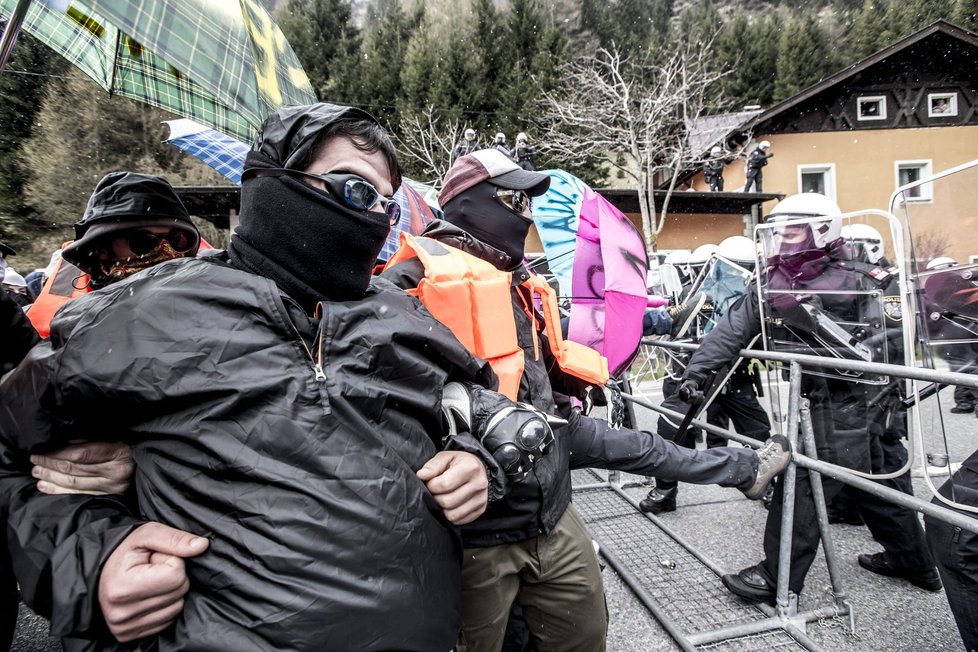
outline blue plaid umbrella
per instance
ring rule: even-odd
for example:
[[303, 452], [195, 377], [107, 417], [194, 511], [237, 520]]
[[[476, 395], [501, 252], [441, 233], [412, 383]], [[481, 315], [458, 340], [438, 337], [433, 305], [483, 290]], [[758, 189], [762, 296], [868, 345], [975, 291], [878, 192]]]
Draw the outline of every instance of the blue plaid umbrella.
[[188, 119], [166, 120], [170, 133], [166, 142], [196, 157], [237, 185], [240, 185], [244, 162], [249, 146], [232, 137]]

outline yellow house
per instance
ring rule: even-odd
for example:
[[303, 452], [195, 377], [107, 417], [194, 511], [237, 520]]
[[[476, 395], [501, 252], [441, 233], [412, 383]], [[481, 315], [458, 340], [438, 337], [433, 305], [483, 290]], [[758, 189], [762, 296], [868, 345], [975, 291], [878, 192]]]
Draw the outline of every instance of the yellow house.
[[[843, 210], [886, 209], [896, 187], [978, 158], [978, 35], [943, 21], [938, 21], [755, 116], [730, 132], [721, 142], [727, 151], [752, 150], [759, 141], [768, 140], [774, 157], [763, 170], [763, 191], [787, 195], [809, 191], [821, 192], [835, 199]], [[923, 186], [910, 200], [914, 214], [925, 217], [929, 233], [914, 232], [915, 241], [925, 234], [946, 244], [944, 253], [964, 263], [978, 254], [978, 176], [972, 185], [957, 189], [953, 201], [936, 201], [929, 186]], [[685, 215], [664, 229], [660, 243], [695, 242], [698, 238], [697, 220]], [[741, 191], [745, 182], [744, 160], [738, 159], [724, 166], [725, 191]], [[697, 191], [709, 190], [701, 172], [692, 172], [684, 179]], [[728, 221], [729, 234], [740, 233], [743, 226]], [[765, 215], [776, 202], [764, 203]]]

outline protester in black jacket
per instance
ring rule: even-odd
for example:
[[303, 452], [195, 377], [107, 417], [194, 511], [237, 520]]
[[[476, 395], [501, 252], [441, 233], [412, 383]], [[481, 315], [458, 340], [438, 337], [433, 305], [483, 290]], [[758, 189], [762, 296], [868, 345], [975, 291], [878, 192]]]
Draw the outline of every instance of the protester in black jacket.
[[[0, 336], [4, 344], [0, 347], [0, 377], [20, 362], [40, 339], [19, 305], [9, 298], [4, 288], [0, 287]], [[18, 593], [6, 548], [6, 539], [0, 535], [0, 650], [7, 650], [11, 641], [17, 616]], [[6, 524], [6, 499], [0, 495], [0, 524]]]
[[[370, 271], [395, 215], [388, 199], [401, 180], [391, 141], [371, 116], [355, 109], [322, 104], [283, 109], [271, 115], [245, 166], [240, 224], [227, 255], [171, 261], [68, 303], [53, 321], [51, 342], [40, 345], [0, 386], [0, 489], [10, 496], [11, 553], [27, 602], [52, 620], [53, 634], [69, 637], [66, 649], [115, 649], [111, 633], [141, 649], [451, 649], [459, 629], [459, 545], [452, 523], [465, 523], [484, 511], [490, 478], [497, 498], [504, 488], [499, 467], [473, 436], [462, 433], [445, 446], [439, 396], [449, 379], [492, 383], [492, 373], [411, 298]], [[129, 442], [134, 450], [139, 514], [121, 497], [38, 496], [29, 475], [28, 455], [102, 433]], [[476, 398], [486, 391], [467, 385]]]

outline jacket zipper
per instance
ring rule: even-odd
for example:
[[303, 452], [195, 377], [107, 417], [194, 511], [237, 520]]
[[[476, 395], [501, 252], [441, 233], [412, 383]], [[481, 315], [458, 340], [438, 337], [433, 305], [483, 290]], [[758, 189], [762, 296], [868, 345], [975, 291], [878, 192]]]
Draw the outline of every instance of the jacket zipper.
[[318, 362], [296, 326], [290, 317], [286, 313], [286, 318], [296, 335], [299, 342], [305, 351], [315, 374], [315, 380], [320, 381], [325, 381], [326, 379], [321, 363], [321, 355]]
[[286, 311], [286, 318], [295, 333], [311, 364], [317, 384], [325, 415], [329, 415], [331, 412], [326, 384], [327, 377], [324, 371], [323, 358], [324, 342], [326, 326], [325, 304], [320, 303], [319, 308], [322, 312], [316, 338], [316, 355], [314, 355], [309, 346], [305, 341], [296, 325]]

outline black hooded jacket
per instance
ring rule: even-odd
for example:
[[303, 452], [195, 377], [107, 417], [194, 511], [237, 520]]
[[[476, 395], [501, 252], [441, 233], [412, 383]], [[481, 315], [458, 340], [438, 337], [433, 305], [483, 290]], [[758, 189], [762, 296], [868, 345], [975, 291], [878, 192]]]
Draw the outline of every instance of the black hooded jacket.
[[[102, 638], [88, 649], [112, 648], [97, 607], [97, 582], [100, 565], [135, 525], [150, 519], [211, 538], [211, 549], [186, 564], [192, 588], [175, 626], [144, 642], [145, 649], [322, 650], [448, 650], [454, 645], [459, 627], [460, 548], [457, 535], [415, 473], [440, 447], [440, 390], [449, 377], [492, 383], [492, 374], [414, 300], [383, 279], [373, 279], [363, 300], [323, 303], [321, 319], [312, 319], [268, 279], [233, 268], [223, 257], [172, 261], [69, 303], [53, 321], [51, 341], [36, 347], [25, 362], [0, 385], [0, 489], [10, 496], [11, 549], [27, 603], [51, 618], [54, 634]], [[135, 481], [142, 517], [131, 516], [119, 498], [38, 495], [28, 474], [28, 453], [59, 447], [97, 432], [131, 443], [137, 464]]]

